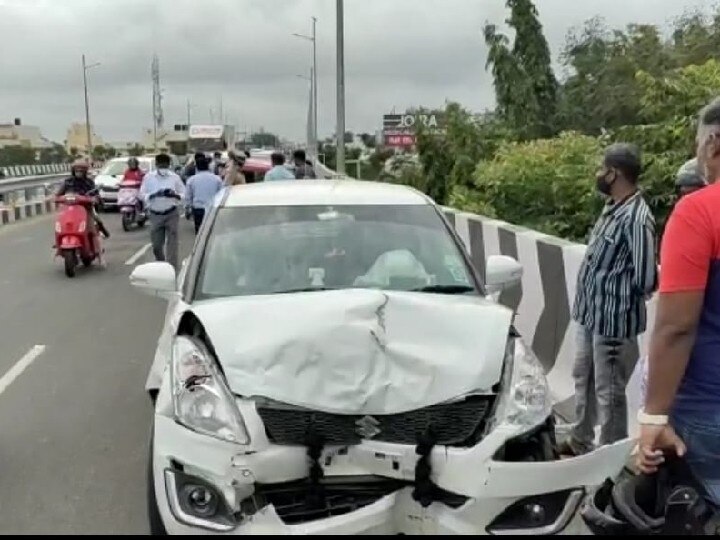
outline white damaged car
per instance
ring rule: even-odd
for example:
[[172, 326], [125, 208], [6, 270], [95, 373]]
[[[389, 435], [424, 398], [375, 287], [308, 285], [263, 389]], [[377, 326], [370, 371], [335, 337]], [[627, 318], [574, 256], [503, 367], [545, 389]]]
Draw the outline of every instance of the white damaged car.
[[343, 180], [268, 183], [231, 188], [218, 196], [179, 275], [165, 262], [137, 266], [130, 281], [143, 291], [170, 300], [147, 386], [156, 404], [148, 471], [149, 516], [152, 533], [311, 534], [546, 534], [586, 532], [577, 510], [587, 490], [618, 474], [633, 443], [625, 441], [576, 459], [557, 460], [550, 394], [542, 366], [512, 328], [513, 313], [485, 296], [517, 283], [522, 269], [513, 259], [492, 256], [487, 263], [487, 283], [481, 283], [460, 240], [431, 199], [407, 187]]

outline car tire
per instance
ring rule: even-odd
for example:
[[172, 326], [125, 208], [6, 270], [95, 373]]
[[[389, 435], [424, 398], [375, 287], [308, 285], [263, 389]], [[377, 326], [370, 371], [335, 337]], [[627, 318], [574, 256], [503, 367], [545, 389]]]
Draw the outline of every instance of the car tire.
[[147, 506], [149, 530], [152, 536], [167, 536], [167, 531], [163, 523], [161, 515], [158, 506], [155, 489], [153, 465], [154, 426], [152, 426], [148, 456], [146, 488], [147, 488]]

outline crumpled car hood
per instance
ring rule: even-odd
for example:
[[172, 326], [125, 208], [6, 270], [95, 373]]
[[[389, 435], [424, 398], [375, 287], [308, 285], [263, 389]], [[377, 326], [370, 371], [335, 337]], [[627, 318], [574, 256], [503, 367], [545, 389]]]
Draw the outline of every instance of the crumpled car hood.
[[266, 296], [244, 297], [206, 301], [193, 305], [193, 311], [206, 329], [232, 391], [244, 397], [263, 397], [300, 407], [338, 414], [397, 414], [440, 403], [477, 391], [488, 391], [500, 381], [512, 312], [479, 297], [442, 295], [354, 289], [349, 290]]

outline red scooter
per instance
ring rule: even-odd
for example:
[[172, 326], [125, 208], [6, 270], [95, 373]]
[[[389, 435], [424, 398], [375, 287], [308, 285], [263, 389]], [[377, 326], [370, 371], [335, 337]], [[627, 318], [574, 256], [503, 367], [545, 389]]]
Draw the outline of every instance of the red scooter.
[[61, 206], [55, 222], [55, 240], [56, 256], [64, 258], [65, 274], [71, 278], [75, 276], [77, 268], [81, 262], [85, 267], [90, 267], [95, 260], [101, 261], [102, 247], [101, 238], [94, 220], [91, 215], [92, 208], [96, 201], [92, 191], [86, 195], [81, 195], [70, 193], [56, 197], [56, 203]]

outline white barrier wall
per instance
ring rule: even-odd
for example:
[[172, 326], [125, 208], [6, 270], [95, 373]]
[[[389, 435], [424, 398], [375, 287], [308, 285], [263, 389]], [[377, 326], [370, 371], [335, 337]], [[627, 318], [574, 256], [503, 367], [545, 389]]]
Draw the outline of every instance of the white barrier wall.
[[[521, 286], [500, 296], [501, 303], [516, 310], [516, 326], [546, 368], [555, 403], [562, 416], [572, 416], [574, 391], [572, 369], [575, 353], [575, 324], [571, 319], [572, 304], [575, 296], [577, 275], [586, 250], [586, 245], [577, 244], [500, 221], [447, 209], [445, 214], [470, 252], [475, 266], [484, 278], [486, 258], [492, 255], [506, 255], [514, 257], [523, 265], [524, 274]], [[654, 320], [654, 300], [648, 304], [648, 320], [650, 325]], [[642, 354], [646, 354], [647, 340], [643, 335], [640, 340]], [[630, 403], [636, 407], [640, 399], [630, 391]], [[630, 413], [631, 425], [634, 425], [634, 414]]]

